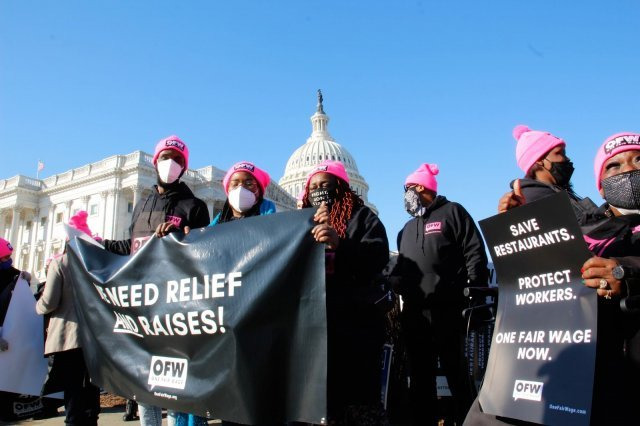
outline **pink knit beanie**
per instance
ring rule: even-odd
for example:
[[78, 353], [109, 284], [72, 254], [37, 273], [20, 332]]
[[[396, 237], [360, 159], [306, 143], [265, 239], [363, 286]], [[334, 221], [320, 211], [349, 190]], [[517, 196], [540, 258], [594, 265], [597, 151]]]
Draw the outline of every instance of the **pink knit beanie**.
[[329, 160], [325, 160], [313, 168], [311, 172], [307, 175], [307, 179], [305, 184], [304, 191], [307, 192], [311, 178], [315, 175], [319, 173], [327, 173], [341, 179], [349, 185], [349, 178], [344, 166], [340, 161]]
[[91, 236], [93, 235], [90, 229], [87, 224], [87, 220], [88, 214], [86, 211], [81, 210], [69, 219], [69, 225], [74, 228]]
[[155, 148], [155, 152], [152, 160], [154, 167], [156, 164], [159, 156], [162, 151], [170, 149], [175, 151], [181, 154], [185, 161], [185, 170], [188, 169], [189, 151], [187, 146], [180, 138], [175, 135], [171, 135], [163, 139], [158, 142]]
[[246, 172], [250, 174], [255, 178], [259, 185], [261, 189], [262, 194], [264, 195], [266, 188], [270, 182], [270, 178], [269, 174], [265, 171], [259, 168], [252, 163], [247, 161], [243, 161], [235, 164], [228, 170], [223, 179], [223, 186], [225, 191], [228, 195], [228, 190], [229, 182], [233, 174], [237, 172]]
[[525, 174], [530, 170], [534, 163], [542, 158], [552, 149], [559, 145], [566, 146], [565, 142], [548, 132], [532, 130], [525, 125], [517, 125], [513, 130], [513, 137], [517, 140], [516, 153], [516, 158], [518, 166], [523, 170]]
[[594, 163], [594, 171], [598, 190], [601, 190], [600, 178], [604, 164], [607, 160], [622, 152], [633, 150], [640, 150], [640, 134], [628, 132], [621, 132], [608, 137], [597, 151]]
[[416, 170], [408, 176], [405, 180], [405, 186], [412, 184], [417, 184], [421, 185], [430, 190], [437, 193], [437, 182], [435, 176], [438, 175], [439, 171], [437, 164], [430, 164], [424, 163]]
[[2, 258], [11, 255], [13, 251], [13, 248], [9, 241], [8, 241], [4, 239], [0, 238], [0, 258]]

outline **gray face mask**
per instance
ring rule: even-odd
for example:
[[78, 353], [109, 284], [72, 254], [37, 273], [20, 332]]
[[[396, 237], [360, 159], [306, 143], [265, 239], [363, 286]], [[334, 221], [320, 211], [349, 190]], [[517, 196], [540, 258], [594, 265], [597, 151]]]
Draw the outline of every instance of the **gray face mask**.
[[408, 188], [405, 192], [404, 197], [404, 201], [405, 209], [411, 216], [416, 217], [420, 217], [425, 213], [426, 209], [422, 204], [418, 192], [413, 188]]
[[627, 209], [640, 209], [640, 170], [633, 170], [633, 171], [621, 173], [617, 175], [606, 178], [601, 181], [601, 185], [604, 193], [605, 200], [612, 206]]

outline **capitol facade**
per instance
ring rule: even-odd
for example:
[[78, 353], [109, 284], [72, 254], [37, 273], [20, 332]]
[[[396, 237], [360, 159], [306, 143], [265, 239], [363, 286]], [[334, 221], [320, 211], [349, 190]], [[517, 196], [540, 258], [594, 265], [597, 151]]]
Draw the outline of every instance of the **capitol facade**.
[[[64, 224], [76, 213], [82, 209], [88, 212], [88, 225], [94, 234], [103, 238], [119, 240], [129, 238], [129, 228], [134, 205], [141, 199], [147, 197], [157, 180], [155, 168], [152, 163], [153, 156], [140, 150], [126, 155], [115, 155], [93, 163], [42, 179], [20, 175], [0, 180], [0, 237], [10, 241], [14, 248], [13, 257], [14, 266], [18, 269], [31, 272], [35, 280], [42, 281], [46, 278], [44, 270], [47, 259], [63, 251], [65, 240]], [[275, 202], [278, 211], [295, 209], [296, 198], [303, 189], [307, 175], [315, 165], [325, 160], [337, 160], [343, 163], [349, 176], [351, 188], [377, 213], [376, 209], [368, 200], [369, 186], [359, 172], [354, 158], [346, 149], [335, 141], [328, 131], [329, 117], [324, 113], [322, 94], [318, 90], [318, 103], [316, 112], [311, 118], [312, 132], [306, 143], [294, 151], [287, 163], [283, 176], [278, 183], [272, 180], [266, 190], [265, 197]], [[222, 184], [225, 171], [211, 165], [197, 170], [188, 170], [181, 179], [189, 186], [195, 195], [206, 203], [212, 218], [221, 210], [226, 199]]]
[[329, 117], [324, 111], [322, 93], [318, 90], [318, 102], [316, 112], [311, 116], [312, 132], [305, 144], [295, 150], [287, 162], [284, 175], [279, 181], [280, 186], [291, 196], [297, 198], [303, 189], [306, 182], [306, 177], [313, 167], [324, 160], [336, 160], [343, 163], [349, 177], [351, 187], [373, 211], [377, 213], [375, 206], [369, 202], [368, 197], [369, 186], [359, 172], [355, 160], [351, 154], [331, 136], [328, 129]]
[[[31, 272], [35, 280], [41, 281], [45, 279], [44, 266], [48, 258], [62, 252], [65, 240], [64, 225], [72, 215], [81, 210], [88, 211], [88, 225], [95, 234], [106, 239], [129, 239], [129, 227], [134, 206], [137, 201], [149, 194], [157, 180], [155, 168], [152, 163], [152, 155], [141, 151], [136, 151], [127, 155], [116, 155], [63, 173], [40, 179], [20, 175], [0, 180], [0, 236], [11, 242], [14, 247], [13, 259], [15, 268]], [[188, 171], [180, 178], [189, 186], [195, 195], [207, 204], [211, 218], [221, 210], [226, 199], [222, 184], [225, 171], [211, 166]], [[272, 180], [266, 191], [265, 197], [275, 202], [278, 211], [295, 209], [295, 200]]]

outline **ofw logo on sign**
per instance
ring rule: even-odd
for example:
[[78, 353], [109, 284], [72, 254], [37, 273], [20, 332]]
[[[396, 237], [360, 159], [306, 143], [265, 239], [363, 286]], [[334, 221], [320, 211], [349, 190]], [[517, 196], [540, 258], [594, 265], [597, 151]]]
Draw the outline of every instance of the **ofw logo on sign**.
[[186, 384], [188, 365], [187, 359], [156, 356], [152, 356], [151, 361], [148, 383], [152, 389], [156, 386], [178, 389], [184, 389]]
[[543, 386], [542, 382], [529, 381], [521, 380], [516, 380], [514, 386], [513, 392], [513, 396], [514, 400], [523, 399], [535, 401], [541, 401]]

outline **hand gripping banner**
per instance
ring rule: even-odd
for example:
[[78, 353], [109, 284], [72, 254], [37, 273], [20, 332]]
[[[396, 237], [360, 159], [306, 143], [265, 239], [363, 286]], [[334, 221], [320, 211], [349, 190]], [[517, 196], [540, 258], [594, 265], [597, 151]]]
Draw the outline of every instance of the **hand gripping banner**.
[[326, 371], [327, 347], [324, 256], [324, 246], [315, 242], [311, 234], [313, 209], [249, 218], [214, 227], [193, 230], [186, 236], [176, 233], [160, 239], [154, 237], [132, 257], [117, 256], [81, 238], [71, 237], [68, 250], [85, 357], [93, 382], [113, 393], [146, 403], [185, 412], [247, 424], [274, 423], [292, 421], [320, 423], [326, 416]]

